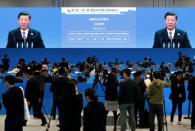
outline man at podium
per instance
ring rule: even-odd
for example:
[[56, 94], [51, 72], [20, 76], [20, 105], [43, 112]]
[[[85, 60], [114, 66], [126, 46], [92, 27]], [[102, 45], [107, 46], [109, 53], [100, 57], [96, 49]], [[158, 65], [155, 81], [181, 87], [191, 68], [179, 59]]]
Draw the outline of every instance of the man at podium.
[[8, 42], [6, 48], [45, 48], [45, 46], [42, 39], [40, 32], [37, 31], [33, 29], [29, 28], [29, 27], [31, 20], [31, 15], [27, 12], [20, 12], [18, 16], [18, 20], [19, 28], [13, 30], [9, 32], [8, 38]]
[[160, 30], [155, 33], [154, 43], [153, 48], [191, 48], [190, 42], [189, 42], [188, 38], [187, 33], [177, 28], [176, 29], [177, 19], [177, 15], [173, 12], [167, 12], [165, 15], [165, 22], [166, 28]]

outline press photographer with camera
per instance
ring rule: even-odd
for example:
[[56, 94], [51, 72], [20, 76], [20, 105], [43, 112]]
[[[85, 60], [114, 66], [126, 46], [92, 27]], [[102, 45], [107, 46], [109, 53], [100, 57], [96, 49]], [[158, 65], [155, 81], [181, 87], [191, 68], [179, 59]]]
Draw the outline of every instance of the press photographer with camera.
[[[75, 131], [80, 129], [80, 128], [79, 124], [78, 127], [79, 128], [75, 129], [77, 126], [73, 125], [74, 122], [75, 124], [75, 115], [82, 111], [78, 110], [81, 108], [74, 108], [74, 106], [76, 107], [79, 105], [75, 106], [76, 88], [75, 82], [72, 81], [67, 74], [67, 73], [65, 70], [65, 68], [59, 68], [58, 73], [54, 79], [51, 85], [50, 92], [51, 90], [54, 94], [54, 99], [58, 108], [59, 114], [59, 123], [60, 131]], [[52, 116], [54, 112], [52, 110]], [[80, 111], [75, 111], [75, 109]]]
[[136, 127], [136, 125], [134, 113], [134, 107], [135, 99], [137, 95], [136, 89], [136, 85], [134, 81], [132, 80], [130, 76], [131, 76], [131, 70], [129, 69], [124, 69], [122, 75], [123, 73], [123, 76], [124, 80], [120, 82], [120, 86], [119, 91], [118, 101], [120, 108], [121, 125], [121, 131], [125, 131], [126, 129], [127, 111], [129, 114], [128, 118], [129, 120], [129, 124], [131, 127], [131, 131], [135, 131]]
[[[145, 96], [144, 94], [146, 90], [146, 86], [144, 82], [144, 79], [141, 78], [142, 72], [143, 71], [138, 71], [134, 73], [134, 81], [136, 85], [137, 98], [136, 96], [134, 107], [135, 105], [134, 109], [135, 111], [134, 115], [135, 114], [136, 125], [138, 128], [138, 126], [142, 128], [144, 127], [144, 112], [145, 100]], [[139, 126], [138, 123], [138, 118], [137, 116], [139, 110]]]
[[191, 129], [195, 129], [195, 95], [194, 94], [195, 90], [194, 86], [195, 88], [195, 76], [191, 77], [189, 81], [188, 88], [190, 99], [192, 102], [192, 109], [191, 124]]
[[110, 72], [105, 80], [104, 79], [103, 85], [106, 87], [105, 92], [105, 101], [106, 99], [105, 103], [106, 113], [108, 116], [108, 112], [111, 111], [113, 112], [114, 116], [114, 131], [116, 131], [117, 118], [118, 104], [118, 93], [117, 88], [118, 90], [119, 83], [117, 79], [117, 75], [115, 73], [111, 72]]
[[165, 75], [167, 82], [164, 82], [162, 79], [163, 75], [164, 76], [161, 72], [157, 71], [154, 71], [153, 76], [154, 76], [154, 80], [152, 82], [149, 86], [148, 90], [147, 91], [147, 95], [149, 98], [149, 107], [150, 123], [150, 131], [154, 131], [154, 123], [155, 115], [157, 115], [158, 123], [158, 131], [162, 131], [163, 121], [163, 109], [164, 93], [164, 88], [170, 87], [171, 86], [171, 82], [168, 77], [169, 76]]
[[[42, 95], [42, 91], [40, 90], [41, 88], [39, 82], [36, 78], [36, 77], [33, 76], [33, 72], [32, 69], [28, 68], [27, 68], [25, 72], [25, 74], [27, 81], [25, 91], [25, 96], [27, 100], [29, 110], [30, 110], [32, 106], [33, 110], [33, 114], [35, 118], [40, 118], [42, 122], [41, 126], [45, 126], [47, 123], [46, 119], [43, 114], [41, 109], [42, 103], [42, 98], [41, 100]], [[25, 127], [27, 122], [27, 121], [25, 121], [24, 124]]]
[[87, 74], [91, 74], [89, 73], [97, 67], [97, 61], [98, 61], [96, 57], [94, 56], [92, 57], [88, 57], [85, 63], [84, 64], [84, 73]]
[[174, 76], [171, 80], [172, 85], [171, 88], [171, 93], [169, 98], [172, 100], [172, 105], [171, 120], [171, 124], [173, 124], [174, 116], [177, 106], [178, 104], [178, 122], [179, 126], [181, 124], [182, 112], [182, 107], [183, 101], [184, 103], [186, 99], [186, 95], [184, 83], [183, 73], [180, 71], [179, 71], [175, 73], [175, 78]]

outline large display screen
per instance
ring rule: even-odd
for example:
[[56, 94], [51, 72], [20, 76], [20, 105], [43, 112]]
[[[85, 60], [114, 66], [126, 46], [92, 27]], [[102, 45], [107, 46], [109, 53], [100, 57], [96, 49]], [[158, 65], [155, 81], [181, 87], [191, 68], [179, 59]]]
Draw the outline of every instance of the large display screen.
[[192, 48], [194, 48], [195, 46], [195, 30], [194, 25], [195, 21], [195, 17], [193, 17], [195, 10], [194, 8], [136, 8], [136, 47], [139, 48], [152, 48], [154, 41], [155, 32], [157, 31], [165, 28], [165, 21], [164, 17], [167, 12], [174, 12], [177, 16], [177, 21], [176, 28], [186, 32]]
[[62, 47], [65, 48], [120, 48], [135, 48], [136, 46], [136, 8], [62, 8]]
[[18, 15], [19, 13], [24, 11], [29, 13], [31, 15], [31, 19], [30, 28], [34, 29], [40, 32], [43, 40], [43, 42], [46, 48], [61, 48], [61, 25], [60, 21], [61, 17], [61, 9], [59, 8], [0, 8], [0, 14], [1, 18], [0, 25], [0, 48], [6, 48], [6, 47], [8, 40], [8, 36], [9, 32], [19, 28], [18, 19]]
[[[165, 21], [164, 17], [167, 12], [174, 12], [177, 16], [177, 22], [175, 31], [175, 35], [176, 43], [168, 43], [159, 42], [157, 48], [184, 48], [188, 46], [182, 46], [182, 42], [189, 45], [188, 48], [190, 47], [195, 48], [195, 28], [194, 30], [195, 17], [193, 17], [194, 8], [146, 8], [124, 7], [73, 7], [67, 8], [63, 8], [0, 8], [1, 21], [0, 22], [0, 48], [39, 48], [39, 46], [33, 47], [31, 43], [23, 43], [18, 46], [18, 42], [12, 42], [12, 46], [7, 46], [9, 39], [8, 35], [11, 31], [12, 36], [11, 39], [17, 41], [19, 38], [15, 38], [16, 33], [13, 33], [14, 30], [19, 29], [18, 16], [19, 13], [24, 11], [29, 13], [31, 16], [31, 20], [29, 25], [30, 29], [33, 29], [39, 32], [44, 44], [45, 48], [153, 48], [154, 45], [155, 33], [156, 32], [162, 29], [166, 29]], [[38, 41], [36, 32], [32, 32], [28, 35], [32, 36], [30, 41]], [[22, 32], [19, 31], [18, 35], [22, 38]], [[164, 35], [159, 35], [159, 40]], [[177, 32], [179, 28], [183, 32]]]

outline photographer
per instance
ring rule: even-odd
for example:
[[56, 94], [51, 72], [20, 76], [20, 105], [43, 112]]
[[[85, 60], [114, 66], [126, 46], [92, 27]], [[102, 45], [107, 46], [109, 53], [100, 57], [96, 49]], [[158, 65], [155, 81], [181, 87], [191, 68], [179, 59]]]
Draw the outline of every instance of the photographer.
[[169, 98], [172, 100], [172, 106], [171, 119], [171, 123], [173, 123], [174, 115], [176, 110], [177, 104], [178, 106], [178, 112], [179, 110], [178, 117], [178, 124], [182, 123], [181, 122], [182, 114], [182, 105], [183, 103], [186, 99], [186, 95], [184, 83], [184, 80], [182, 72], [179, 71], [175, 73], [175, 77], [171, 79], [172, 86], [171, 87], [171, 93]]
[[62, 57], [62, 61], [63, 62], [59, 63], [59, 67], [64, 68], [66, 68], [66, 70], [70, 69], [68, 67], [68, 62], [64, 61], [67, 59], [63, 58]]
[[[33, 76], [36, 80], [38, 82], [40, 97], [39, 104], [38, 102], [37, 109], [40, 113], [43, 105], [44, 94], [46, 85], [45, 87], [45, 83], [47, 82], [51, 82], [52, 80], [51, 76], [49, 75], [51, 74], [43, 73], [46, 71], [44, 71], [46, 68], [40, 64], [37, 64], [35, 68], [35, 71], [33, 72]], [[43, 124], [47, 122], [45, 122], [44, 121], [42, 125], [45, 125]], [[43, 117], [40, 119], [44, 120]]]
[[[149, 70], [151, 71], [147, 72], [145, 76], [146, 76], [146, 80], [145, 78], [144, 82], [146, 86], [146, 93], [149, 88], [150, 83], [154, 80], [153, 74], [153, 70]], [[144, 70], [142, 73], [143, 75]]]
[[[53, 80], [50, 91], [52, 91], [54, 94], [54, 99], [58, 108], [59, 113], [60, 131], [72, 131], [71, 128], [72, 130], [71, 124], [72, 126], [72, 119], [73, 103], [74, 97], [76, 93], [75, 86], [71, 86], [75, 84], [72, 84], [72, 83], [66, 74], [65, 69], [66, 68], [60, 68], [58, 71], [58, 76]], [[53, 108], [52, 115], [54, 114], [54, 110]]]
[[2, 63], [3, 71], [4, 73], [8, 72], [8, 70], [10, 66], [9, 64], [10, 60], [11, 59], [9, 59], [7, 54], [5, 54], [3, 59], [2, 60], [3, 65]]
[[195, 76], [194, 76], [189, 80], [188, 89], [190, 97], [190, 98], [192, 101], [192, 109], [191, 124], [191, 129], [195, 129], [195, 95], [194, 94], [195, 90], [194, 86], [195, 88]]
[[71, 125], [72, 123], [72, 131], [80, 131], [81, 125], [82, 127], [81, 122], [81, 118], [82, 120], [81, 115], [81, 114], [83, 107], [83, 97], [82, 93], [79, 93], [77, 87], [77, 83], [75, 79], [71, 79], [72, 82], [69, 83], [70, 87], [73, 86], [71, 87], [75, 88], [75, 93], [76, 93], [73, 99], [72, 115], [71, 118], [72, 118], [71, 121], [72, 119]]
[[164, 82], [162, 79], [162, 74], [158, 71], [156, 71], [153, 73], [154, 79], [150, 85], [148, 90], [147, 91], [147, 95], [149, 98], [149, 107], [150, 123], [150, 131], [154, 131], [154, 121], [155, 115], [157, 115], [158, 123], [158, 131], [162, 131], [163, 117], [163, 108], [164, 92], [164, 88], [172, 86], [171, 85], [171, 81], [169, 80], [167, 75], [166, 74], [166, 78], [168, 82], [169, 83]]
[[107, 115], [109, 111], [112, 111], [114, 115], [114, 131], [116, 131], [117, 118], [118, 104], [118, 93], [117, 89], [119, 85], [119, 83], [117, 79], [117, 77], [115, 73], [112, 72], [108, 74], [108, 76], [104, 81], [104, 83], [103, 83], [106, 88], [105, 93], [105, 98], [106, 102], [105, 103], [106, 113]]
[[[145, 96], [144, 94], [146, 90], [146, 86], [144, 82], [144, 79], [141, 78], [142, 72], [143, 71], [136, 71], [138, 72], [134, 73], [134, 81], [136, 84], [136, 88], [137, 96], [135, 100], [135, 115], [136, 125], [142, 128], [144, 127], [144, 112], [145, 100]], [[139, 109], [139, 126], [137, 122], [138, 121], [137, 117], [137, 113]]]
[[20, 58], [18, 62], [17, 68], [23, 73], [24, 73], [27, 66], [25, 62], [25, 59], [21, 58]]
[[147, 57], [145, 57], [144, 60], [143, 64], [142, 62], [142, 67], [145, 68], [151, 67], [152, 66], [150, 62], [149, 62]]
[[84, 73], [86, 74], [90, 74], [91, 71], [95, 68], [97, 60], [91, 57], [88, 57], [87, 60], [84, 65]]
[[125, 131], [126, 129], [127, 111], [129, 114], [128, 118], [129, 120], [129, 125], [131, 125], [131, 131], [135, 131], [136, 126], [134, 112], [134, 106], [136, 95], [136, 85], [134, 81], [130, 78], [131, 72], [131, 70], [129, 69], [124, 69], [123, 72], [123, 76], [124, 80], [120, 82], [119, 94], [118, 101], [118, 102], [120, 106], [121, 127], [121, 131]]
[[[45, 126], [47, 123], [47, 122], [41, 110], [42, 101], [41, 96], [42, 98], [42, 93], [40, 89], [40, 85], [38, 80], [32, 75], [33, 73], [34, 72], [30, 69], [26, 69], [25, 74], [27, 80], [25, 92], [25, 96], [27, 100], [29, 110], [30, 110], [32, 106], [33, 110], [34, 117], [39, 118], [40, 118], [42, 122], [41, 126]], [[24, 122], [24, 127], [26, 124], [26, 122]]]

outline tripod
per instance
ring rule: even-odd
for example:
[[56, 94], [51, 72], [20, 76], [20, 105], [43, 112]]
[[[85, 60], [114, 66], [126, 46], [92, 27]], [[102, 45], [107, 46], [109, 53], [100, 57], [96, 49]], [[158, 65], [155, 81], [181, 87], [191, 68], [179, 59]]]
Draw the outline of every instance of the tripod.
[[50, 125], [52, 118], [51, 120], [52, 116], [50, 115], [49, 121], [47, 125], [46, 131], [49, 131]]
[[166, 131], [168, 131], [167, 117], [166, 114], [165, 101], [164, 99], [163, 101], [163, 109], [164, 113], [163, 118], [163, 131], [165, 131], [164, 126], [166, 127]]
[[48, 113], [46, 110], [46, 109], [44, 105], [42, 105], [45, 113], [49, 121], [47, 124], [47, 126], [46, 131], [49, 131], [51, 119], [52, 117], [52, 116], [51, 114], [49, 118]]
[[189, 100], [188, 112], [188, 116], [183, 118], [186, 119], [191, 119], [190, 114], [191, 110], [190, 112], [191, 104], [191, 100]]

